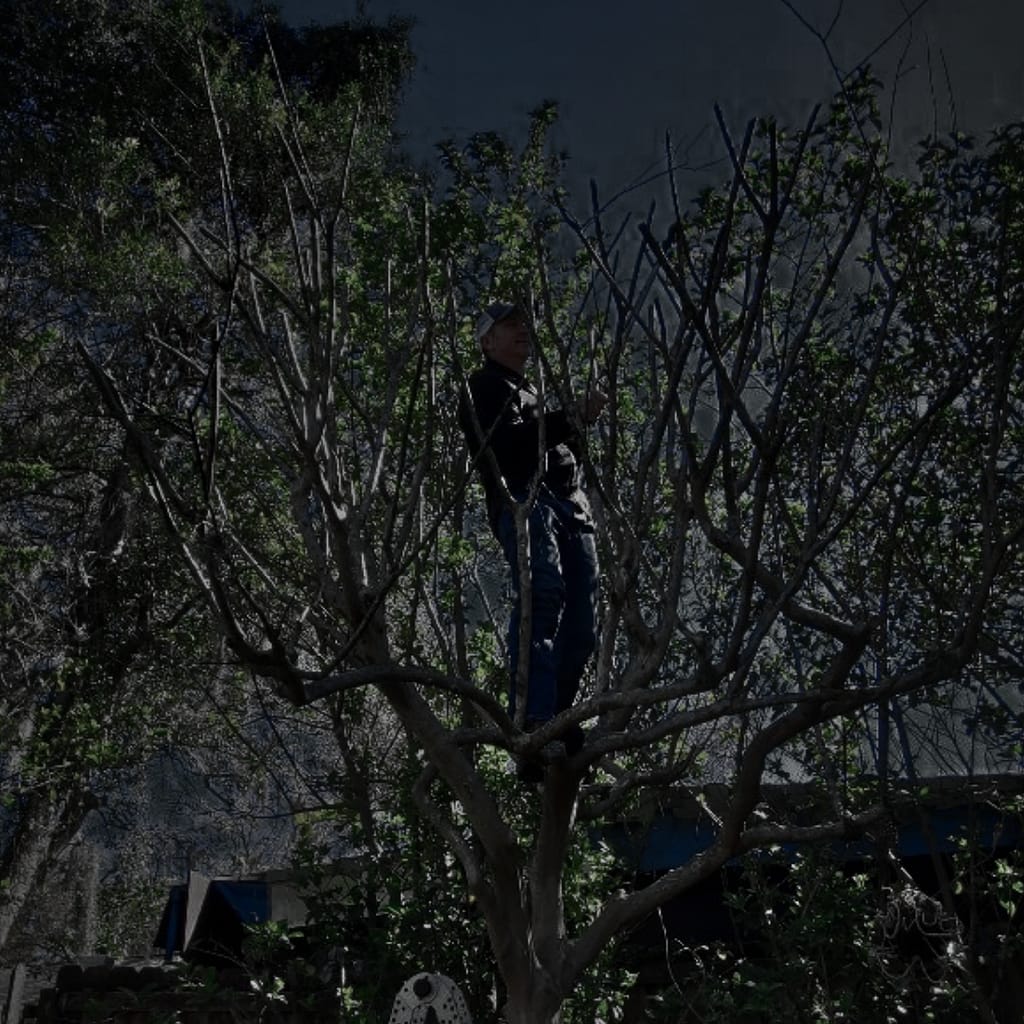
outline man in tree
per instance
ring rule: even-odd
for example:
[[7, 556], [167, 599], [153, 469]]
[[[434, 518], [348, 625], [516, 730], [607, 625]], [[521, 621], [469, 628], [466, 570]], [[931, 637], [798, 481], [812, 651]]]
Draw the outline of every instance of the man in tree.
[[[573, 421], [595, 422], [607, 401], [602, 392], [593, 389], [577, 404], [575, 418], [567, 410], [545, 411], [539, 392], [522, 375], [534, 345], [529, 319], [519, 305], [497, 302], [487, 306], [475, 324], [484, 362], [470, 377], [468, 391], [461, 396], [460, 421], [483, 482], [489, 523], [508, 561], [513, 580], [513, 605], [508, 634], [511, 709], [515, 712], [519, 664], [522, 603], [521, 567], [529, 566], [529, 663], [526, 669], [525, 729], [536, 728], [573, 704], [584, 670], [596, 647], [598, 566], [590, 505], [582, 486], [580, 439]], [[568, 754], [576, 753], [583, 744], [583, 729], [573, 724], [562, 737]], [[524, 761], [519, 770], [524, 781], [539, 782], [544, 776], [540, 765]]]

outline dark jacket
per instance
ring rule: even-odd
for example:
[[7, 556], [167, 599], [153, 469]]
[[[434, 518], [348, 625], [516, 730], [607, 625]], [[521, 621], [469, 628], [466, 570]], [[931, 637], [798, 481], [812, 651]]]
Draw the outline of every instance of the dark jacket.
[[[493, 453], [508, 490], [518, 499], [525, 497], [538, 470], [541, 415], [538, 396], [533, 386], [519, 374], [487, 358], [484, 365], [469, 377], [469, 393], [460, 393], [460, 422], [470, 451], [476, 459], [484, 439]], [[542, 490], [571, 503], [575, 522], [583, 529], [592, 529], [589, 503], [583, 490], [579, 438], [563, 410], [543, 412], [545, 461], [542, 473]], [[501, 489], [495, 479], [491, 460], [485, 453], [475, 461], [485, 489], [489, 522], [495, 533], [502, 506]], [[473, 418], [469, 400], [475, 409], [479, 432]]]

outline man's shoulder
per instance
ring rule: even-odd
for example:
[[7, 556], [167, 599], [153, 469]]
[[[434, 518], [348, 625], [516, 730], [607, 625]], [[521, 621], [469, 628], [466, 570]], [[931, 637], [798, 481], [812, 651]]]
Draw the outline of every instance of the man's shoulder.
[[470, 374], [468, 380], [471, 391], [475, 394], [484, 391], [507, 391], [518, 390], [523, 382], [497, 364], [490, 362], [485, 362]]
[[522, 381], [522, 376], [491, 359], [485, 359], [470, 375], [471, 379], [485, 377], [498, 379], [514, 386]]
[[491, 364], [484, 363], [471, 372], [466, 378], [459, 394], [460, 413], [465, 420], [469, 415], [469, 406], [475, 407], [478, 415], [490, 416], [493, 411], [500, 410], [508, 400], [515, 386], [504, 374], [497, 372]]

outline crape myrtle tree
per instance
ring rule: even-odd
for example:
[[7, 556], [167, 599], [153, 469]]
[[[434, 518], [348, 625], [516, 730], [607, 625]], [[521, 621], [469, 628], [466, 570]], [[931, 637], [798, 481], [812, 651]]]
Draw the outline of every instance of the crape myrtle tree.
[[[779, 843], [859, 834], [885, 817], [885, 787], [863, 785], [865, 717], [916, 698], [976, 710], [1014, 674], [1020, 567], [1021, 134], [1008, 128], [978, 154], [961, 140], [927, 145], [917, 173], [901, 178], [888, 166], [868, 79], [850, 81], [830, 109], [792, 132], [756, 122], [738, 139], [721, 125], [732, 176], [686, 208], [669, 188], [667, 221], [622, 222], [595, 201], [585, 220], [557, 189], [539, 113], [522, 153], [487, 135], [448, 153], [447, 189], [439, 196], [391, 156], [395, 45], [364, 49], [357, 76], [320, 90], [317, 75], [295, 76], [255, 32], [245, 46], [216, 27], [199, 4], [155, 5], [148, 12], [162, 46], [149, 57], [166, 82], [167, 105], [91, 124], [91, 186], [79, 194], [48, 182], [36, 199], [55, 219], [46, 233], [53, 289], [80, 311], [61, 331], [129, 452], [164, 536], [237, 668], [274, 686], [287, 703], [324, 707], [332, 722], [352, 836], [376, 853], [381, 813], [404, 799], [444, 845], [486, 930], [506, 1021], [555, 1021], [565, 1005], [593, 1020], [599, 999], [579, 1006], [589, 971], [628, 929], [741, 853]], [[533, 309], [545, 400], [569, 406], [577, 388], [599, 379], [611, 395], [608, 422], [590, 437], [586, 460], [605, 569], [601, 647], [582, 700], [543, 728], [525, 735], [507, 715], [495, 595], [480, 567], [491, 555], [454, 412], [480, 298], [515, 294]], [[628, 813], [644, 794], [710, 779], [724, 784], [709, 848], [639, 890], [597, 889], [567, 908], [565, 896], [595, 826]], [[789, 774], [820, 785], [828, 812], [807, 823], [761, 803], [761, 783]], [[508, 753], [547, 759], [541, 792], [519, 792], [504, 774]], [[586, 748], [569, 760], [553, 741], [570, 721], [590, 726]]]

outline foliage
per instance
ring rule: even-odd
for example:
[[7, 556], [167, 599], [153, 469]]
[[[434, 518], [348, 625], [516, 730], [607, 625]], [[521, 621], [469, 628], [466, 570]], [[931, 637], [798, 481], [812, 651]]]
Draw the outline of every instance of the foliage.
[[185, 651], [194, 625], [187, 593], [178, 591], [179, 573], [156, 540], [156, 528], [118, 438], [99, 420], [94, 400], [53, 324], [59, 319], [16, 256], [22, 242], [17, 235], [7, 238], [7, 278], [3, 301], [8, 330], [0, 407], [0, 578], [5, 596], [0, 606], [0, 627], [5, 639], [0, 657], [0, 751], [0, 787], [6, 807], [0, 861], [8, 886], [0, 906], [0, 935], [4, 940], [44, 861], [72, 838], [87, 813], [96, 806], [106, 777], [127, 765], [138, 765], [175, 732], [177, 700], [167, 684], [167, 653], [175, 644]]
[[[842, 863], [831, 849], [810, 847], [790, 862], [783, 849], [745, 858], [733, 873], [726, 895], [736, 941], [674, 948], [669, 969], [671, 983], [655, 1000], [657, 1019], [718, 1021], [773, 1020], [798, 1022], [855, 1020], [891, 1024], [904, 1020], [939, 1021], [1012, 1019], [1015, 997], [1006, 977], [1020, 957], [1019, 921], [1015, 920], [1021, 882], [1018, 855], [1004, 847], [998, 854], [985, 853], [982, 836], [967, 827], [951, 865], [950, 893], [956, 892], [956, 918], [942, 910], [943, 893], [924, 894], [903, 867], [893, 876], [884, 858]], [[924, 917], [908, 913], [898, 928], [893, 914], [912, 893]], [[968, 966], [972, 958], [994, 956], [998, 962], [982, 972]], [[1003, 807], [1003, 827], [1015, 828], [1018, 814], [1011, 803]], [[1000, 893], [1016, 893], [1007, 905], [998, 906]]]
[[[212, 153], [189, 87], [202, 74], [184, 40], [207, 18], [202, 5], [56, 3], [12, 6], [1, 62], [6, 96], [24, 98], [7, 112], [2, 170], [5, 201], [3, 314], [6, 334], [2, 381], [0, 565], [6, 597], [0, 615], [4, 633], [2, 758], [5, 898], [0, 911], [0, 946], [32, 890], [89, 813], [159, 751], [221, 745], [231, 737], [251, 737], [251, 710], [233, 707], [239, 694], [181, 564], [163, 541], [157, 510], [145, 497], [147, 484], [128, 437], [105, 416], [72, 340], [84, 332], [97, 341], [95, 352], [120, 353], [125, 371], [137, 384], [161, 450], [188, 462], [188, 449], [175, 444], [175, 424], [192, 297], [171, 249], [151, 238], [157, 192], [172, 210], [203, 200], [190, 193], [191, 180], [176, 163], [182, 138], [196, 144], [189, 159], [200, 162]], [[305, 89], [331, 95], [344, 89], [373, 112], [394, 101], [382, 80], [343, 61]], [[211, 46], [225, 46], [239, 67], [254, 59], [257, 22], [238, 20], [225, 8], [207, 23]], [[149, 316], [179, 332], [169, 359], [139, 343]], [[267, 73], [235, 84], [225, 100], [251, 111]], [[309, 32], [293, 40], [287, 59], [300, 60], [305, 47], [323, 47], [323, 40]], [[365, 26], [362, 35], [372, 43], [405, 38], [398, 23], [376, 34]], [[228, 724], [217, 702], [232, 706], [240, 723]]]

